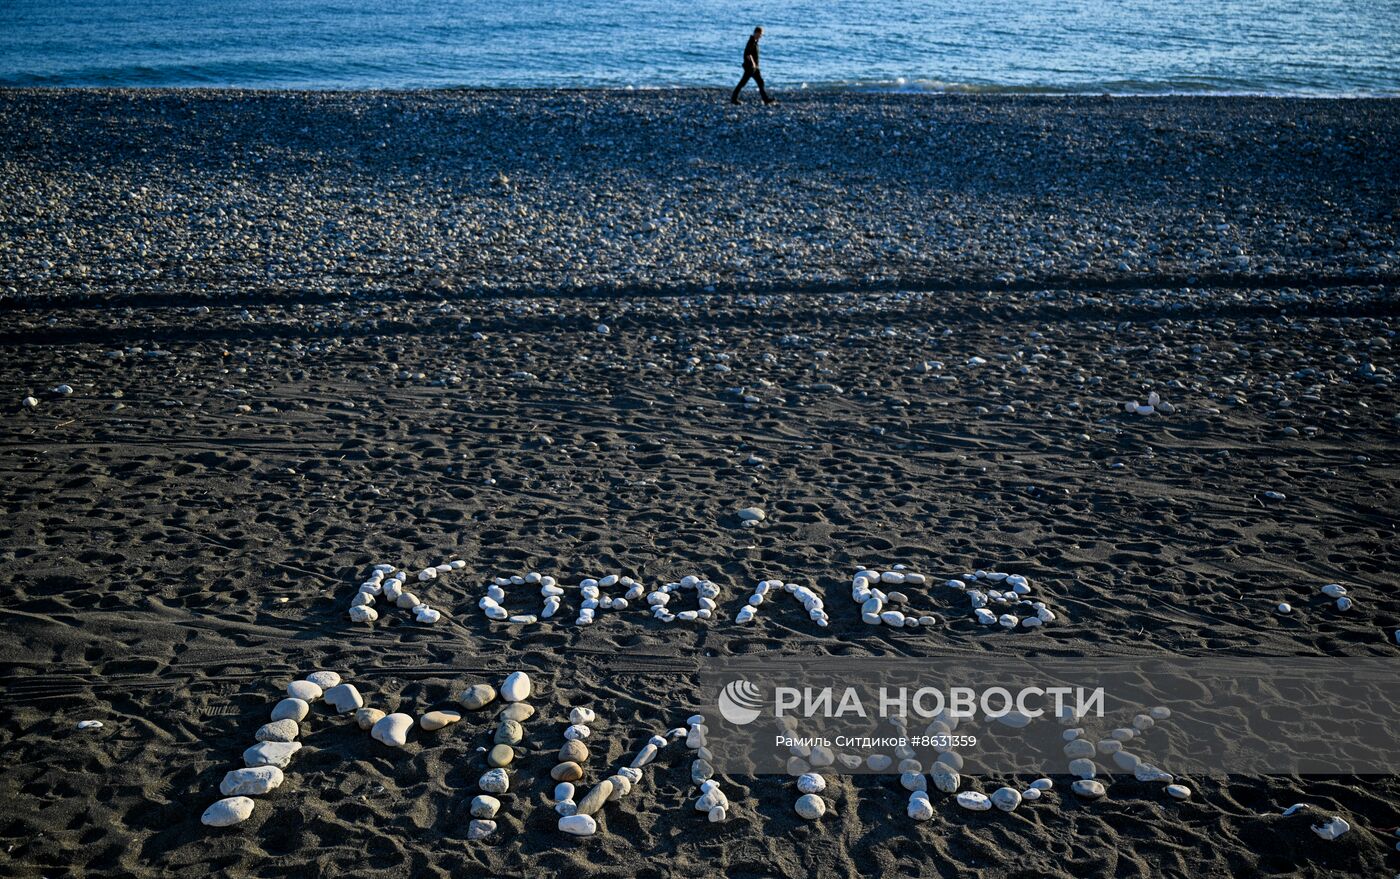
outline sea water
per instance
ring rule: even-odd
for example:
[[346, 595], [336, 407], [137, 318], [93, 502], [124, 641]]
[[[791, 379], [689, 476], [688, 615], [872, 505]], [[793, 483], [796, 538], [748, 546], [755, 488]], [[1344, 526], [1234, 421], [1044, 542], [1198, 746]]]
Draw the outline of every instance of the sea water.
[[887, 0], [804, 0], [742, 3], [733, 0], [212, 0], [0, 0], [0, 86], [179, 86], [322, 89], [504, 87], [660, 88], [731, 85], [737, 78], [743, 45], [754, 25], [763, 25], [762, 66], [771, 88], [1083, 93], [1251, 93], [1330, 96], [1400, 94], [1400, 0]]

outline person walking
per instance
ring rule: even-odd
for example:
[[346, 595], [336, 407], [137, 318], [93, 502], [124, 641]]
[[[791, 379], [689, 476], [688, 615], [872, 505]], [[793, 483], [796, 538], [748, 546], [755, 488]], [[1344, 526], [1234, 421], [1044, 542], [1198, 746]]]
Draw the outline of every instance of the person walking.
[[757, 83], [763, 103], [770, 105], [777, 102], [768, 95], [759, 65], [759, 43], [763, 35], [763, 27], [756, 27], [749, 39], [744, 50], [743, 61], [743, 74], [731, 97], [731, 104], [740, 104], [739, 94], [751, 78]]

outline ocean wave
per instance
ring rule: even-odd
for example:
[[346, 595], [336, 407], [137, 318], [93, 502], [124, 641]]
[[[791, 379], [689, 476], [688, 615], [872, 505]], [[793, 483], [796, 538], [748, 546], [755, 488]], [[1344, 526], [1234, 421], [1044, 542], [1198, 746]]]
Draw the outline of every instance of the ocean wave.
[[1063, 83], [1032, 83], [955, 82], [936, 79], [895, 77], [887, 79], [818, 81], [801, 83], [797, 88], [802, 91], [842, 93], [1013, 95], [1062, 96], [1108, 95], [1118, 97], [1174, 96], [1187, 95], [1345, 98], [1400, 98], [1400, 89], [1370, 91], [1366, 90], [1343, 91], [1320, 88], [1291, 88], [1199, 79], [1151, 80], [1115, 80]]

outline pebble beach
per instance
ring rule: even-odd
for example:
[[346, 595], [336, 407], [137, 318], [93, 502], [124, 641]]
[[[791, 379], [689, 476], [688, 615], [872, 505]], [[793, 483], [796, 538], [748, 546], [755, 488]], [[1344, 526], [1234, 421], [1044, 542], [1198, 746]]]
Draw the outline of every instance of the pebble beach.
[[777, 107], [729, 106], [718, 90], [305, 92], [0, 90], [0, 356], [4, 602], [0, 872], [15, 875], [403, 875], [724, 876], [1391, 877], [1400, 872], [1400, 776], [1158, 776], [1112, 760], [1120, 746], [1065, 745], [1088, 775], [1055, 764], [1023, 779], [891, 770], [887, 775], [724, 775], [709, 765], [694, 676], [712, 658], [1229, 655], [1400, 658], [1400, 394], [1396, 387], [1400, 274], [1400, 117], [1395, 100], [1222, 97], [1075, 97], [786, 93]]

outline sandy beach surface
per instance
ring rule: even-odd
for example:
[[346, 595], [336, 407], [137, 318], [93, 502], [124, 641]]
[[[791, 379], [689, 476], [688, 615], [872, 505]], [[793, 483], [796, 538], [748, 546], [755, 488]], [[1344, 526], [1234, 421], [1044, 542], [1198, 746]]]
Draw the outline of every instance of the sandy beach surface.
[[[559, 833], [549, 774], [571, 706], [595, 709], [590, 780], [693, 713], [695, 670], [716, 656], [1225, 655], [1398, 657], [1400, 460], [1396, 336], [1400, 307], [1400, 108], [1393, 100], [997, 98], [812, 94], [731, 109], [718, 93], [472, 92], [340, 93], [0, 91], [0, 479], [4, 638], [0, 648], [0, 873], [7, 875], [451, 876], [1386, 876], [1399, 872], [1400, 777], [1192, 777], [1186, 802], [1117, 772], [1103, 800], [1077, 800], [1055, 766], [1056, 792], [1029, 809], [975, 814], [939, 800], [932, 822], [911, 822], [898, 776], [833, 777], [821, 821], [794, 815], [791, 778], [725, 777], [729, 819], [712, 825], [696, 810], [686, 750], [668, 750], [587, 839]], [[245, 823], [219, 830], [199, 821], [290, 681], [318, 669], [336, 671], [383, 711], [458, 710], [462, 689], [526, 669], [536, 690], [494, 835], [467, 839], [494, 707], [392, 750], [318, 703], [301, 726], [302, 749]], [[1059, 619], [1030, 633], [980, 626], [949, 604], [917, 631], [865, 625], [847, 593], [856, 567], [897, 564], [940, 578], [991, 568], [1032, 577]], [[655, 585], [699, 573], [722, 585], [716, 619], [666, 624], [637, 608], [521, 625], [490, 622], [477, 607], [491, 579], [535, 570], [567, 582], [619, 572]], [[454, 558], [466, 567], [412, 588], [445, 617], [431, 626], [385, 604], [373, 625], [347, 620], [351, 598], [376, 562], [416, 570]], [[796, 605], [773, 605], [743, 627], [733, 617], [761, 578], [799, 580], [825, 594], [830, 627], [815, 628]], [[1333, 842], [1309, 832], [1319, 813], [1345, 815], [1355, 829]], [[1319, 586], [1342, 582], [1356, 604], [1343, 613]], [[1124, 410], [1155, 392], [1166, 405], [1145, 416]], [[736, 512], [755, 505], [767, 518], [746, 528]], [[1297, 801], [1321, 811], [1282, 816]]]

